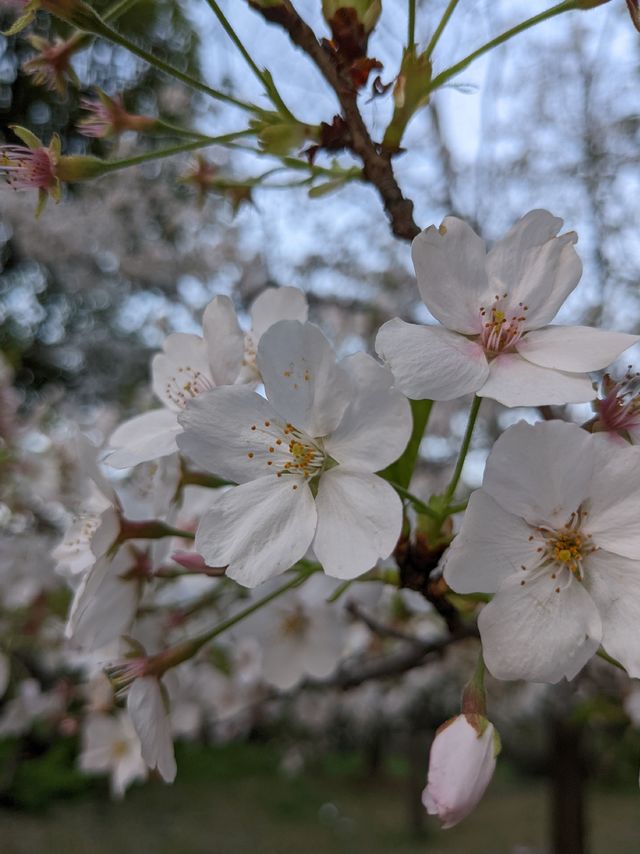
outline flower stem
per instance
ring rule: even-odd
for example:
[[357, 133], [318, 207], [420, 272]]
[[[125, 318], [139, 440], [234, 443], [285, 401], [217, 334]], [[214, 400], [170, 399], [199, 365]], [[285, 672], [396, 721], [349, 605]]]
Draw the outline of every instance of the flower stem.
[[466, 457], [468, 453], [482, 398], [475, 395], [470, 411], [467, 426], [458, 457], [452, 478], [444, 494], [445, 502], [449, 505], [459, 482]]
[[393, 487], [400, 496], [407, 499], [418, 513], [428, 516], [433, 519], [439, 519], [438, 515], [435, 511], [404, 487], [392, 481], [389, 481], [389, 485]]
[[95, 34], [105, 38], [110, 41], [119, 45], [167, 75], [179, 80], [186, 85], [215, 99], [232, 105], [251, 113], [260, 112], [257, 107], [213, 88], [183, 72], [142, 48], [128, 38], [101, 21], [95, 30]]
[[123, 159], [104, 162], [104, 168], [101, 174], [106, 174], [147, 162], [166, 158], [177, 154], [194, 150], [216, 144], [224, 145], [242, 136], [253, 135], [252, 130], [231, 133], [218, 137], [200, 137], [196, 139], [170, 148], [158, 149]]
[[565, 0], [555, 6], [524, 21], [494, 38], [454, 65], [439, 74], [432, 80], [430, 89], [434, 90], [440, 87], [446, 82], [469, 66], [474, 60], [520, 33], [542, 22], [565, 12], [578, 8], [577, 0]]
[[408, 0], [408, 25], [407, 48], [410, 49], [415, 46], [415, 29], [416, 7], [416, 0]]
[[301, 561], [299, 565], [299, 570], [292, 579], [271, 593], [256, 601], [233, 616], [220, 623], [212, 629], [197, 636], [177, 644], [154, 657], [154, 671], [159, 675], [191, 658], [207, 643], [285, 593], [301, 585], [315, 572], [319, 569], [319, 565]]
[[438, 43], [441, 36], [444, 31], [453, 12], [458, 4], [459, 0], [450, 0], [435, 31], [434, 32], [428, 45], [425, 51], [425, 55], [428, 59], [431, 57]]
[[238, 50], [256, 77], [262, 84], [267, 95], [273, 103], [277, 110], [293, 120], [296, 120], [285, 104], [274, 85], [271, 76], [268, 72], [261, 71], [243, 44], [223, 12], [216, 0], [205, 0], [208, 4], [218, 19], [223, 28]]

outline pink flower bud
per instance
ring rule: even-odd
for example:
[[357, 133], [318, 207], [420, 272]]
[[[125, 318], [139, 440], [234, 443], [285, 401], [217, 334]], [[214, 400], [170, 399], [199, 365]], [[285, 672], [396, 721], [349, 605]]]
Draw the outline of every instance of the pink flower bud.
[[177, 563], [186, 569], [194, 571], [203, 571], [207, 569], [207, 566], [202, 556], [195, 552], [178, 551], [172, 554], [172, 559]]
[[429, 814], [438, 816], [444, 829], [451, 828], [467, 816], [480, 801], [492, 777], [496, 763], [496, 756], [499, 751], [499, 739], [493, 725], [485, 718], [478, 715], [460, 715], [448, 721], [439, 728], [431, 748], [427, 784], [422, 796], [422, 801]]

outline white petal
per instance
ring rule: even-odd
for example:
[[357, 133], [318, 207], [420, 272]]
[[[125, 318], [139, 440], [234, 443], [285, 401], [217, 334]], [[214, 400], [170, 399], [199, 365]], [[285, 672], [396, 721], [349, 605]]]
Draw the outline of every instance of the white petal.
[[589, 494], [593, 469], [594, 440], [592, 436], [574, 424], [556, 421], [531, 424], [520, 422], [506, 430], [496, 441], [487, 461], [482, 488], [505, 510], [523, 518], [534, 525], [544, 523], [554, 526], [563, 526]]
[[583, 527], [586, 532], [591, 534], [596, 545], [609, 551], [634, 559], [640, 559], [640, 446], [615, 446], [611, 443], [596, 440], [593, 445], [594, 473], [587, 509], [588, 515]]
[[175, 411], [180, 411], [188, 401], [204, 390], [213, 387], [213, 382], [210, 373], [206, 343], [200, 336], [184, 333], [173, 333], [164, 340], [164, 353], [156, 354], [152, 360], [152, 388], [157, 397], [169, 408]]
[[488, 289], [488, 282], [485, 268], [486, 254], [484, 242], [466, 222], [454, 217], [446, 217], [440, 227], [430, 226], [415, 238], [412, 244], [412, 257], [416, 272], [418, 286], [422, 299], [433, 316], [448, 328], [466, 334], [478, 334], [481, 330], [481, 319], [479, 310]]
[[232, 301], [226, 296], [217, 296], [209, 303], [204, 312], [202, 322], [204, 339], [208, 356], [208, 364], [211, 376], [216, 385], [224, 385], [233, 384], [237, 378], [241, 368], [244, 354], [244, 335], [238, 324], [236, 313]]
[[335, 355], [329, 343], [319, 328], [309, 323], [303, 324], [297, 321], [285, 320], [272, 325], [263, 335], [258, 348], [257, 363], [263, 379], [267, 396], [276, 411], [295, 426], [313, 437], [321, 437], [330, 433], [337, 425], [350, 399], [352, 386], [346, 371], [337, 365]]
[[491, 398], [508, 407], [521, 406], [557, 405], [584, 402], [594, 399], [596, 394], [588, 376], [578, 373], [569, 373], [541, 367], [533, 364], [517, 354], [505, 354], [499, 356], [490, 363], [489, 378], [477, 392], [479, 396]]
[[195, 548], [210, 566], [228, 566], [226, 575], [247, 587], [254, 587], [271, 577], [282, 573], [303, 557], [311, 543], [316, 527], [316, 511], [312, 495], [302, 477], [284, 475], [280, 478], [270, 475], [229, 490], [214, 497], [214, 504], [201, 518], [196, 537]]
[[599, 370], [609, 365], [625, 350], [640, 340], [639, 336], [581, 326], [551, 326], [529, 332], [517, 344], [518, 353], [529, 361], [539, 366], [571, 372], [586, 372]]
[[438, 327], [410, 324], [396, 318], [382, 325], [377, 335], [375, 344], [377, 353], [389, 366], [401, 391], [412, 399], [451, 400], [481, 388], [489, 375], [489, 367], [483, 349], [477, 344], [461, 335]]
[[374, 358], [363, 352], [359, 351], [342, 359], [339, 364], [347, 371], [353, 382], [355, 389], [363, 385], [368, 390], [389, 390], [395, 381], [392, 372]]
[[536, 563], [538, 542], [529, 540], [531, 529], [521, 518], [504, 510], [483, 490], [478, 490], [471, 495], [463, 520], [461, 529], [444, 558], [444, 576], [447, 583], [454, 591], [461, 593], [483, 592], [494, 593], [504, 578], [520, 570], [523, 565], [531, 567]]
[[184, 430], [177, 438], [178, 447], [198, 465], [206, 470], [236, 482], [249, 481], [268, 473], [266, 462], [270, 457], [267, 449], [276, 438], [272, 434], [277, 425], [282, 432], [283, 422], [266, 400], [246, 386], [226, 386], [217, 388], [194, 399], [180, 415], [179, 420]]
[[382, 469], [396, 460], [404, 451], [412, 431], [412, 416], [408, 400], [399, 391], [389, 388], [381, 388], [381, 382], [389, 372], [374, 363], [384, 377], [375, 376], [378, 386], [357, 385], [354, 394], [336, 430], [325, 439], [324, 446], [329, 455], [339, 462], [363, 471], [374, 472]]
[[582, 266], [573, 245], [578, 239], [574, 232], [555, 237], [562, 224], [562, 220], [543, 210], [534, 210], [525, 215], [490, 252], [487, 259], [487, 269], [491, 289], [497, 294], [508, 293], [508, 305], [514, 308], [520, 303], [527, 305], [525, 329], [534, 329], [545, 325], [551, 321], [566, 298], [576, 286], [581, 276]]
[[355, 578], [374, 566], [378, 559], [385, 558], [392, 552], [400, 535], [402, 522], [402, 504], [395, 491], [388, 483], [375, 475], [349, 471], [338, 465], [321, 476], [316, 499], [318, 518], [317, 532], [312, 546], [316, 556], [329, 576], [347, 579]]
[[176, 437], [182, 429], [177, 420], [177, 413], [170, 409], [162, 408], [142, 414], [126, 421], [113, 432], [109, 440], [110, 447], [114, 449], [107, 454], [104, 461], [115, 468], [125, 468], [172, 454], [177, 451]]
[[548, 569], [530, 574], [520, 573], [506, 579], [491, 602], [483, 608], [478, 620], [485, 662], [490, 672], [498, 679], [556, 683], [562, 678], [573, 679], [598, 649], [602, 633], [601, 621], [595, 604], [581, 583], [571, 576], [568, 570], [557, 573], [556, 579]]
[[142, 757], [149, 768], [156, 769], [165, 782], [170, 783], [174, 781], [177, 771], [172, 740], [170, 720], [160, 684], [155, 677], [148, 676], [136, 679], [129, 690], [127, 701], [127, 709], [141, 742]]
[[114, 640], [129, 630], [136, 612], [140, 593], [139, 584], [132, 580], [124, 580], [119, 576], [132, 567], [133, 561], [126, 548], [121, 548], [113, 560], [108, 557], [101, 558], [83, 579], [75, 594], [70, 610], [65, 635], [80, 647], [93, 651]]
[[308, 308], [305, 294], [297, 288], [288, 286], [278, 287], [271, 287], [266, 289], [255, 299], [250, 308], [252, 330], [257, 340], [261, 337], [263, 333], [275, 323], [281, 320], [296, 320], [302, 323], [307, 322]]
[[628, 559], [599, 549], [585, 560], [585, 586], [594, 600], [599, 611], [603, 625], [602, 645], [606, 651], [623, 665], [631, 677], [636, 678], [640, 677], [640, 634], [638, 630], [640, 623], [640, 561]]

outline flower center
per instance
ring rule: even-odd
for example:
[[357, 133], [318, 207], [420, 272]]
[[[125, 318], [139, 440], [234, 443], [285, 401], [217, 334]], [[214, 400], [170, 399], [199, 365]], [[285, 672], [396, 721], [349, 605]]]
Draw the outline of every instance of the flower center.
[[501, 295], [497, 294], [492, 305], [488, 307], [480, 306], [480, 312], [482, 323], [482, 330], [480, 334], [480, 341], [487, 355], [494, 356], [512, 350], [517, 341], [522, 337], [523, 332], [522, 325], [526, 319], [527, 305], [519, 303], [515, 312], [507, 306], [508, 292]]
[[301, 638], [305, 634], [309, 624], [309, 620], [302, 607], [298, 605], [291, 611], [284, 616], [281, 622], [280, 628], [282, 633], [287, 636], [291, 636]]
[[[581, 529], [587, 512], [581, 507], [576, 511], [572, 513], [566, 525], [561, 528], [552, 528], [548, 526], [538, 526], [534, 528], [535, 533], [529, 537], [530, 542], [538, 538], [541, 543], [537, 550], [539, 558], [533, 567], [522, 566], [521, 569], [551, 569], [551, 578], [555, 580], [559, 571], [566, 569], [581, 582], [584, 578], [584, 560], [598, 548], [591, 541], [592, 535], [584, 533]], [[556, 592], [560, 593], [561, 587], [555, 587]], [[519, 582], [524, 586], [526, 580]], [[569, 575], [566, 580], [571, 580]]]
[[250, 430], [268, 441], [266, 461], [263, 454], [256, 456], [256, 452], [250, 450], [247, 454], [248, 458], [264, 464], [279, 477], [288, 474], [300, 475], [307, 479], [311, 479], [320, 473], [326, 466], [330, 459], [319, 444], [289, 422], [281, 425], [267, 420], [259, 424], [252, 424]]
[[603, 377], [602, 386], [603, 398], [595, 403], [598, 414], [598, 421], [606, 430], [617, 431], [625, 431], [640, 426], [640, 374], [632, 371], [630, 366], [622, 379], [618, 381], [613, 380], [611, 376], [607, 374]]
[[176, 372], [173, 376], [169, 377], [165, 386], [165, 393], [167, 398], [173, 403], [182, 409], [184, 409], [189, 401], [204, 392], [212, 389], [215, 385], [210, 378], [200, 371], [187, 365], [186, 367], [177, 367]]

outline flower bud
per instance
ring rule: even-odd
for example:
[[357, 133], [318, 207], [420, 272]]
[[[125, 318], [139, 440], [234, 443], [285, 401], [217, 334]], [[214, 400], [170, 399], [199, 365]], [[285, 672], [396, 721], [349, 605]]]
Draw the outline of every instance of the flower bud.
[[438, 816], [444, 829], [451, 828], [471, 813], [482, 797], [493, 775], [500, 746], [499, 738], [492, 724], [483, 716], [461, 714], [443, 724], [437, 732], [431, 748], [427, 784], [422, 796], [422, 801], [429, 814]]
[[367, 35], [373, 30], [380, 16], [382, 8], [381, 0], [323, 0], [322, 7], [324, 18], [330, 24], [340, 9], [354, 9], [358, 22], [363, 26], [364, 30]]

